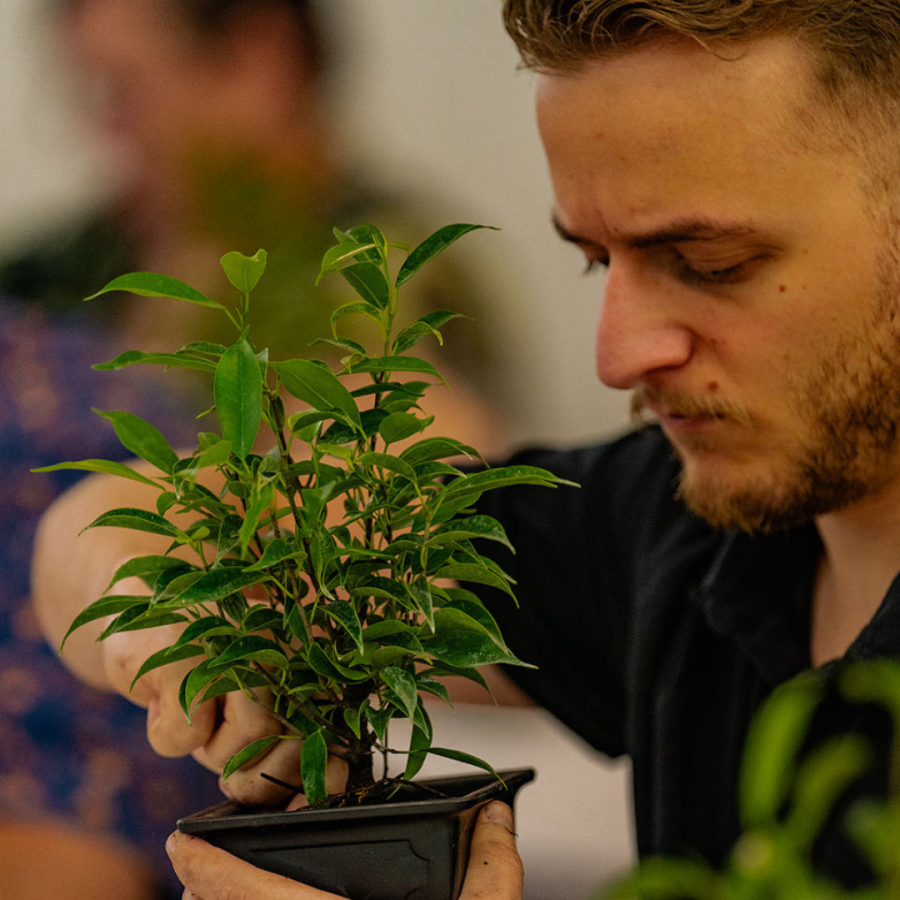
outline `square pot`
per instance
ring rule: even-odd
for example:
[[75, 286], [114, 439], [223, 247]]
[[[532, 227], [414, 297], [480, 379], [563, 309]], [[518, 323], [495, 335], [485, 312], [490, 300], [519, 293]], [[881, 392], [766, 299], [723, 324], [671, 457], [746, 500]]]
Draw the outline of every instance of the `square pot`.
[[519, 788], [536, 777], [533, 768], [499, 772], [502, 782], [487, 773], [424, 780], [420, 783], [447, 796], [415, 800], [395, 797], [391, 802], [340, 808], [288, 811], [253, 810], [228, 802], [178, 820], [179, 831], [196, 835], [261, 868], [355, 900], [456, 900], [461, 889], [469, 853], [469, 836], [480, 808], [496, 798], [512, 805]]

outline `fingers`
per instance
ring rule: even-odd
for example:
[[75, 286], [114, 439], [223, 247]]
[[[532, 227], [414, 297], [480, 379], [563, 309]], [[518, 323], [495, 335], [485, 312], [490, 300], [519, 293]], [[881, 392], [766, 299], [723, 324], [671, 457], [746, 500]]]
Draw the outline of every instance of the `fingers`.
[[[326, 771], [326, 790], [329, 795], [343, 793], [346, 788], [349, 770], [348, 763], [342, 758], [331, 754], [328, 759]], [[290, 811], [308, 806], [305, 796], [297, 793], [286, 808]]]
[[523, 865], [516, 849], [512, 809], [505, 804], [496, 801], [489, 804], [481, 811], [473, 831], [468, 868], [460, 900], [521, 900], [523, 888]]
[[166, 848], [176, 873], [186, 889], [184, 896], [185, 900], [275, 900], [341, 900], [337, 896], [257, 868], [198, 838], [176, 832], [169, 837]]

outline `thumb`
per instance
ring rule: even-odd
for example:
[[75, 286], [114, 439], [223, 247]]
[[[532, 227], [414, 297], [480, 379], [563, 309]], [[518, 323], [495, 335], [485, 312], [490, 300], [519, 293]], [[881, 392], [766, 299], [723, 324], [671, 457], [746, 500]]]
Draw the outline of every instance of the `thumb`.
[[523, 866], [516, 848], [512, 810], [506, 804], [496, 801], [487, 805], [480, 813], [472, 834], [469, 864], [460, 900], [521, 900], [523, 887]]

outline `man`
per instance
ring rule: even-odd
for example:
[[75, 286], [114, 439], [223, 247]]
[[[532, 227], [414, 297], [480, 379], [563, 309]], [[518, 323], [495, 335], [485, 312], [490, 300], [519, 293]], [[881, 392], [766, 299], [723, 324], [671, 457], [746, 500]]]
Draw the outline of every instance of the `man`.
[[[898, 655], [900, 612], [893, 581], [900, 567], [900, 452], [896, 424], [900, 417], [900, 272], [895, 125], [900, 89], [896, 54], [900, 9], [872, 0], [748, 0], [738, 3], [667, 0], [505, 0], [506, 23], [527, 64], [539, 72], [536, 113], [556, 196], [553, 215], [559, 233], [582, 250], [589, 265], [608, 269], [597, 335], [597, 373], [606, 384], [635, 392], [635, 409], [653, 414], [660, 425], [605, 446], [567, 452], [530, 452], [517, 459], [546, 466], [583, 485], [580, 491], [519, 489], [490, 499], [483, 510], [503, 519], [518, 555], [500, 560], [518, 580], [521, 613], [493, 607], [511, 646], [540, 669], [515, 674], [520, 685], [604, 753], [631, 755], [640, 853], [688, 852], [721, 862], [739, 832], [734, 785], [747, 727], [759, 704], [777, 685], [812, 667], [834, 670], [851, 660]], [[883, 756], [889, 742], [880, 725], [828, 694], [810, 740], [847, 729], [870, 733]], [[867, 874], [836, 826], [823, 833], [818, 858], [828, 873], [851, 885]], [[190, 887], [208, 850], [177, 842], [171, 850]], [[490, 897], [516, 897], [517, 882], [509, 877]], [[885, 791], [876, 766], [871, 792]], [[315, 897], [300, 885], [286, 897]]]

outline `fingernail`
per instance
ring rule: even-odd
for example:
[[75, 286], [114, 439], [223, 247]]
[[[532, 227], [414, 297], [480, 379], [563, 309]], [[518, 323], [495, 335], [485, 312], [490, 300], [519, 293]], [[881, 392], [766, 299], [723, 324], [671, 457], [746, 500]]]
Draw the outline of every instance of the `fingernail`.
[[499, 801], [493, 801], [486, 806], [482, 812], [482, 820], [489, 823], [501, 825], [511, 832], [514, 830], [514, 821], [512, 809], [507, 805]]

